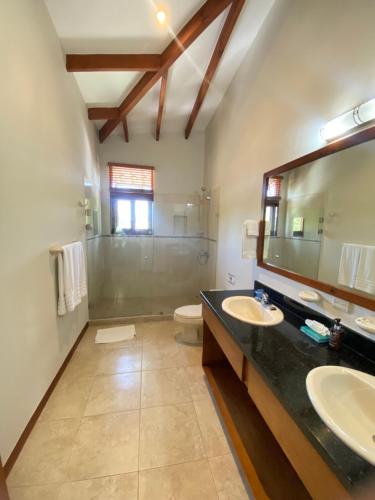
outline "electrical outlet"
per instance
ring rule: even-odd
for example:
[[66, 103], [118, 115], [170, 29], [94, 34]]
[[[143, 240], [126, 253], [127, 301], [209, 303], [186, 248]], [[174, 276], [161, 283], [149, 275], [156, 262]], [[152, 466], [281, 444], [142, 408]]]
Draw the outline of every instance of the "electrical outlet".
[[236, 281], [235, 279], [235, 275], [231, 274], [233, 273], [228, 273], [228, 275], [227, 282], [232, 285], [235, 285]]
[[333, 302], [334, 307], [340, 310], [345, 312], [349, 312], [350, 304], [348, 301], [342, 299], [337, 297], [333, 297]]

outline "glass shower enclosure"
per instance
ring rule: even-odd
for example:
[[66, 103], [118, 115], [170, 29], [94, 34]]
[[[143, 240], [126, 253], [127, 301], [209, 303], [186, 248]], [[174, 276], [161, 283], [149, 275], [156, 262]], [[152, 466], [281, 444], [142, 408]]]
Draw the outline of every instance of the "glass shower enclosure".
[[199, 290], [213, 287], [216, 255], [211, 247], [208, 236], [208, 228], [210, 216], [211, 197], [204, 191], [190, 195], [172, 194], [160, 194], [155, 196], [153, 207], [153, 235], [123, 235], [101, 234], [88, 238], [88, 274], [90, 319], [100, 319], [138, 316], [171, 315], [178, 306], [199, 303]]

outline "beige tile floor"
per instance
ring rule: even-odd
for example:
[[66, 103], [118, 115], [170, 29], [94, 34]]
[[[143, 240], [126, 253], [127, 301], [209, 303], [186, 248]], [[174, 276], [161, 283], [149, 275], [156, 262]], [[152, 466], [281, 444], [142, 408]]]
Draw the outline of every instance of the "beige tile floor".
[[92, 326], [88, 329], [32, 432], [8, 478], [11, 500], [212, 500], [245, 500], [249, 497], [245, 489], [207, 388], [201, 366], [201, 348], [185, 346], [175, 343], [174, 336], [178, 327], [173, 321], [136, 323], [137, 336], [134, 340], [113, 344], [94, 345], [97, 326]]

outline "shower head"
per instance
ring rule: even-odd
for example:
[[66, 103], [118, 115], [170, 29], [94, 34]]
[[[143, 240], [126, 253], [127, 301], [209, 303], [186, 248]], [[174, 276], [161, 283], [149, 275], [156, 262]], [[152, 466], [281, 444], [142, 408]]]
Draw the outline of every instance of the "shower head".
[[211, 195], [207, 194], [206, 195], [207, 189], [205, 186], [201, 186], [201, 191], [202, 193], [201, 198], [202, 202], [203, 200], [210, 201], [211, 199]]

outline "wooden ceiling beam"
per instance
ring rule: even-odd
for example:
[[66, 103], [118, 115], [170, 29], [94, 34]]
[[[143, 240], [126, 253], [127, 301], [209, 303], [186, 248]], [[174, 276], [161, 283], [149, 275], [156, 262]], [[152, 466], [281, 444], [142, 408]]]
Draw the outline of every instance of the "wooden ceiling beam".
[[122, 120], [123, 127], [124, 137], [126, 143], [129, 143], [129, 134], [128, 129], [127, 118], [125, 117], [123, 117]]
[[157, 82], [179, 57], [199, 36], [232, 2], [238, 0], [207, 0], [204, 4], [196, 13], [171, 42], [161, 55], [162, 63], [160, 69], [154, 73], [148, 72], [140, 79], [121, 104], [119, 108], [120, 118], [108, 120], [99, 131], [99, 138], [101, 143], [110, 135], [120, 122], [122, 116], [127, 115], [135, 106]]
[[156, 129], [156, 133], [155, 138], [158, 142], [160, 138], [160, 134], [162, 118], [164, 109], [166, 92], [167, 83], [168, 75], [168, 71], [166, 71], [163, 76], [161, 82], [160, 92], [159, 99], [159, 105], [157, 121]]
[[229, 11], [213, 53], [195, 102], [185, 130], [185, 138], [188, 139], [195, 122], [205, 98], [224, 52], [232, 32], [246, 0], [235, 0], [232, 5]]
[[88, 108], [88, 116], [90, 120], [99, 120], [118, 119], [120, 118], [119, 109], [116, 107], [96, 107], [92, 108]]
[[68, 72], [83, 72], [118, 71], [140, 71], [144, 72], [149, 71], [159, 71], [162, 62], [160, 54], [66, 54], [66, 68]]

